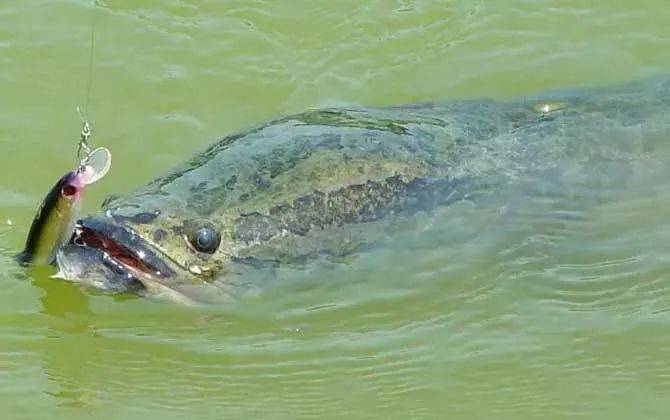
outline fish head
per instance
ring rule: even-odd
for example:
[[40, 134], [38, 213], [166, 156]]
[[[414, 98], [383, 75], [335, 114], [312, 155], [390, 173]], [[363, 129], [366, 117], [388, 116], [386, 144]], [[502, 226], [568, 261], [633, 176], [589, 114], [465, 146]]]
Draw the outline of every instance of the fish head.
[[[172, 206], [167, 203], [137, 200], [131, 203], [106, 207], [99, 213], [78, 221], [71, 241], [60, 250], [57, 259], [60, 277], [112, 292], [128, 292], [163, 296], [173, 300], [189, 303], [194, 288], [221, 289], [223, 283], [215, 282], [222, 274], [229, 258], [222, 240], [222, 231], [226, 225], [219, 220], [209, 220], [190, 213], [183, 207]], [[208, 296], [226, 295], [225, 290], [209, 290]]]

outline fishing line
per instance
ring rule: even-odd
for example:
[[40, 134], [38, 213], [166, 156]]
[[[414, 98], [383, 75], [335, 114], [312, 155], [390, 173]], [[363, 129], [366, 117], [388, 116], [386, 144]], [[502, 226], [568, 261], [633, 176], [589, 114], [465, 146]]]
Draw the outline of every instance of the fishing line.
[[89, 109], [93, 80], [94, 53], [95, 49], [95, 35], [96, 13], [97, 1], [93, 0], [90, 15], [90, 23], [91, 29], [90, 33], [88, 73], [85, 96], [85, 104], [83, 112], [78, 105], [76, 109], [82, 123], [82, 129], [77, 150], [77, 157], [80, 167], [82, 169], [89, 159], [91, 154], [91, 149], [89, 143], [90, 138], [92, 133], [91, 126], [88, 120], [87, 115]]
[[94, 0], [92, 2], [91, 15], [90, 20], [91, 20], [90, 43], [89, 57], [88, 74], [88, 78], [86, 88], [86, 95], [84, 111], [88, 111], [89, 107], [93, 81], [94, 49], [95, 51], [95, 35], [96, 13], [97, 2]]
[[76, 155], [78, 163], [77, 173], [84, 175], [85, 182], [87, 185], [95, 182], [103, 177], [109, 170], [111, 163], [111, 153], [106, 147], [99, 147], [93, 150], [89, 143], [92, 133], [92, 129], [86, 114], [89, 108], [93, 82], [93, 74], [95, 43], [96, 11], [97, 5], [97, 0], [93, 0], [91, 10], [91, 21], [90, 42], [88, 72], [88, 78], [86, 86], [86, 93], [85, 106], [83, 112], [78, 106], [76, 109], [82, 122], [82, 127]]

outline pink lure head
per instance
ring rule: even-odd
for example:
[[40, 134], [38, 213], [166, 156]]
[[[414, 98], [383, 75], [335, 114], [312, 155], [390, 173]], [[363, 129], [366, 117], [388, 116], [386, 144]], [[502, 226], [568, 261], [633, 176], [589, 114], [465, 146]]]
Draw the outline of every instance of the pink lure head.
[[84, 173], [80, 171], [72, 171], [63, 178], [60, 187], [60, 195], [65, 199], [72, 201], [81, 201], [83, 197], [84, 188], [86, 184], [86, 177]]

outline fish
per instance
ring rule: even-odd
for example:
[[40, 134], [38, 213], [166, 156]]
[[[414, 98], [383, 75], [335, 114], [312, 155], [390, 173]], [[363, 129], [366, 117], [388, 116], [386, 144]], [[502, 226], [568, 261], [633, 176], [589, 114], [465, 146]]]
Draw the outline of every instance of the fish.
[[49, 191], [40, 205], [31, 225], [24, 249], [17, 257], [22, 264], [43, 265], [48, 265], [53, 263], [60, 248], [69, 241], [72, 235], [82, 206], [85, 183], [85, 177], [83, 173], [78, 171], [70, 171], [61, 177]]
[[105, 200], [100, 211], [78, 221], [72, 241], [61, 247], [56, 260], [64, 278], [118, 293], [133, 293], [143, 296], [161, 296], [188, 304], [224, 302], [244, 294], [246, 273], [257, 267], [307, 263], [320, 258], [362, 252], [397, 222], [464, 200], [475, 202], [523, 181], [530, 174], [550, 174], [567, 166], [588, 170], [596, 162], [625, 163], [650, 152], [651, 144], [643, 144], [645, 139], [667, 135], [670, 127], [670, 79], [659, 77], [612, 87], [569, 90], [508, 99], [468, 99], [384, 107], [325, 107], [277, 118], [239, 133], [226, 136], [166, 174], [124, 196], [113, 196]]

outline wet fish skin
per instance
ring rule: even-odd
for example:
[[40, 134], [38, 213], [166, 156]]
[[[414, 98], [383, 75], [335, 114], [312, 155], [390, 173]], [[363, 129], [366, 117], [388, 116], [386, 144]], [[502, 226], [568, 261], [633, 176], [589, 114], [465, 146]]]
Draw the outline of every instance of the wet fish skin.
[[[276, 120], [223, 139], [166, 175], [153, 181], [128, 196], [107, 200], [101, 213], [91, 217], [101, 223], [115, 224], [131, 231], [167, 263], [174, 274], [155, 280], [174, 290], [192, 290], [196, 286], [215, 286], [225, 294], [234, 287], [241, 266], [304, 261], [317, 255], [347, 253], [375, 240], [376, 234], [395, 219], [461, 199], [494, 193], [530, 173], [553, 170], [563, 161], [586, 167], [592, 159], [633, 160], [646, 145], [637, 145], [629, 139], [643, 132], [667, 133], [670, 119], [670, 81], [662, 77], [620, 87], [551, 94], [511, 100], [470, 100], [373, 109], [339, 108], [313, 110]], [[222, 240], [214, 253], [199, 252], [188, 239], [203, 226], [214, 226]], [[156, 217], [138, 217], [147, 213]]]

